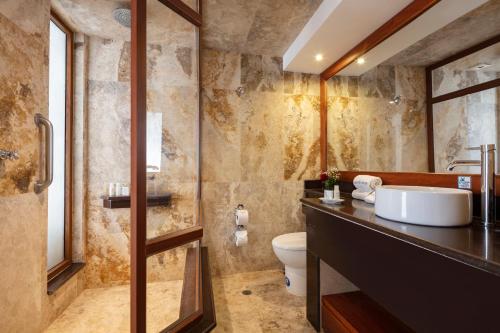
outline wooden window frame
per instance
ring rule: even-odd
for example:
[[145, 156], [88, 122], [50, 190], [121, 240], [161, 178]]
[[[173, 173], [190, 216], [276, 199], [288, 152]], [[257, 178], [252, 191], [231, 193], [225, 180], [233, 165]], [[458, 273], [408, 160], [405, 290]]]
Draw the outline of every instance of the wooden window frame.
[[72, 266], [72, 233], [73, 189], [73, 169], [72, 165], [73, 157], [73, 88], [74, 84], [73, 79], [73, 32], [55, 12], [51, 10], [51, 14], [50, 21], [57, 25], [67, 36], [66, 47], [66, 91], [65, 95], [66, 99], [65, 140], [65, 213], [64, 240], [64, 259], [59, 263], [47, 271], [47, 281], [50, 282]]
[[428, 164], [429, 172], [435, 172], [434, 141], [433, 105], [439, 103], [471, 94], [490, 89], [495, 88], [500, 86], [500, 79], [495, 79], [443, 94], [437, 96], [433, 96], [432, 71], [455, 61], [482, 50], [495, 44], [500, 43], [500, 34], [495, 36], [473, 46], [465, 49], [437, 62], [430, 65], [425, 68], [426, 76], [426, 106], [427, 128]]

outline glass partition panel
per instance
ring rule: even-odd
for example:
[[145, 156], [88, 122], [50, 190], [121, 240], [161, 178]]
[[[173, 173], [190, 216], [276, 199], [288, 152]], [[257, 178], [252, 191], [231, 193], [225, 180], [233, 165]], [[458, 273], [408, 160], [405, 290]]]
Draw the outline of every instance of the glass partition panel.
[[197, 220], [198, 160], [198, 114], [199, 102], [197, 28], [189, 22], [159, 1], [147, 1], [147, 110], [148, 114], [147, 141], [147, 189], [148, 197], [170, 196], [170, 204], [156, 207], [149, 207], [147, 215], [147, 238], [152, 238], [195, 225]]
[[199, 257], [198, 252], [199, 248], [198, 241], [151, 256], [147, 260], [147, 332], [157, 333], [178, 321], [184, 319], [199, 308], [196, 298], [198, 290], [197, 284], [199, 283], [198, 275], [192, 273], [196, 272]]

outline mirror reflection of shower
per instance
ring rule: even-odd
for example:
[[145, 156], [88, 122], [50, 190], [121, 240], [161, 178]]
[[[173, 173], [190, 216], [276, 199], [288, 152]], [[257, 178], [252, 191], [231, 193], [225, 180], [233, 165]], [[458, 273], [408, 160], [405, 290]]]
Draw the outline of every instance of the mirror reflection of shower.
[[241, 86], [237, 87], [235, 91], [238, 97], [240, 97], [245, 94], [245, 88]]
[[129, 7], [125, 6], [121, 6], [113, 10], [113, 16], [116, 21], [121, 25], [127, 28], [131, 28], [131, 11]]
[[397, 95], [393, 97], [389, 102], [389, 104], [394, 105], [400, 105], [400, 104], [402, 100], [401, 96], [399, 95]]

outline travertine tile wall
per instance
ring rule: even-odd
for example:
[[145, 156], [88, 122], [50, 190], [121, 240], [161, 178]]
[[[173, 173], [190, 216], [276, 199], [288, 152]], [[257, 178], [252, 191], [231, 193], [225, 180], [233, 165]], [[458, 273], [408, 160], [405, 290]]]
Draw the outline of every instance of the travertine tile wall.
[[47, 296], [46, 244], [47, 234], [47, 215], [46, 192], [39, 195], [34, 194], [33, 185], [39, 174], [39, 145], [38, 130], [34, 123], [33, 118], [35, 113], [48, 114], [48, 24], [50, 16], [50, 2], [46, 0], [8, 0], [0, 2], [0, 82], [2, 86], [0, 93], [0, 149], [19, 150], [20, 157], [19, 161], [0, 161], [0, 266], [2, 270], [0, 276], [0, 328], [1, 332], [40, 332], [77, 296], [83, 285], [78, 274], [53, 296]]
[[[217, 275], [281, 267], [272, 250], [271, 239], [280, 234], [306, 230], [299, 200], [302, 195], [304, 179], [317, 177], [319, 170], [319, 76], [283, 72], [281, 59], [276, 57], [236, 53], [204, 48], [202, 58], [203, 92], [202, 97], [202, 215], [205, 229], [204, 244], [209, 247], [212, 270]], [[241, 203], [249, 210], [250, 222], [248, 227], [249, 243], [243, 247], [236, 247], [233, 239], [234, 225], [234, 208]], [[240, 86], [244, 88], [244, 93], [239, 97], [236, 90]]]
[[[335, 76], [328, 81], [328, 167], [337, 167], [341, 170], [395, 171], [422, 172], [428, 171], [425, 96], [425, 72], [423, 67], [391, 66], [379, 66], [358, 77], [349, 77]], [[389, 101], [398, 95], [402, 97], [402, 102], [398, 105], [389, 104]]]

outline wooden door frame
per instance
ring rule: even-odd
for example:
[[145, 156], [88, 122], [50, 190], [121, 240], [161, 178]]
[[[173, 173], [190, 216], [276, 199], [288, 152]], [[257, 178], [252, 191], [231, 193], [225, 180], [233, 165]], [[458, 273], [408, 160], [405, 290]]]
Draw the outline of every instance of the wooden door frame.
[[[147, 231], [146, 149], [147, 114], [146, 110], [147, 88], [147, 37], [146, 33], [147, 17], [147, 2], [143, 0], [131, 0], [132, 17], [131, 28], [131, 237], [131, 308], [131, 333], [146, 333], [146, 305], [147, 257], [201, 239], [203, 235], [203, 228], [199, 225], [183, 230], [147, 240]], [[198, 4], [198, 12], [185, 4], [180, 0], [158, 0], [197, 27], [201, 27], [201, 0]], [[177, 321], [174, 326], [166, 329], [173, 332], [181, 331], [190, 325], [188, 324], [201, 316], [196, 312], [191, 316]]]
[[352, 63], [358, 58], [378, 45], [399, 31], [439, 2], [441, 0], [414, 0], [389, 20], [372, 33], [330, 66], [320, 74], [320, 116], [321, 130], [320, 132], [321, 168], [324, 172], [327, 168], [327, 155], [328, 151], [327, 130], [327, 81], [332, 77]]

